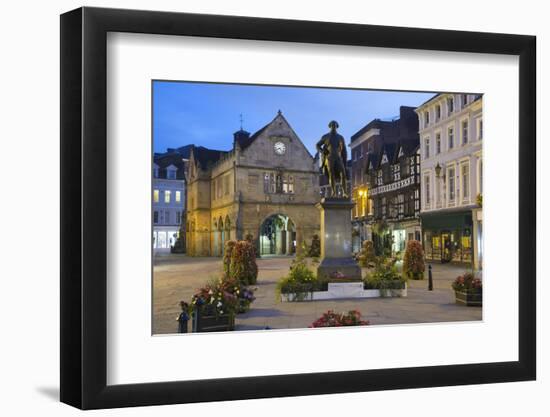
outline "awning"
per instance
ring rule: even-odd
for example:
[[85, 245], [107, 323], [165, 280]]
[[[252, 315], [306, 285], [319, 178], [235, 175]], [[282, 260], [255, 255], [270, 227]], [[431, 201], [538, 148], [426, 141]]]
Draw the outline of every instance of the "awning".
[[421, 213], [420, 215], [422, 222], [422, 228], [425, 229], [439, 230], [444, 229], [460, 229], [472, 226], [472, 213], [469, 209], [468, 211], [445, 213]]

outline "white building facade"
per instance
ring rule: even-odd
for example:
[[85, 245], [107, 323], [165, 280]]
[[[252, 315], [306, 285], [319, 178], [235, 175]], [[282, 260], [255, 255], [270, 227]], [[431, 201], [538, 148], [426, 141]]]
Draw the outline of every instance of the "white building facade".
[[474, 94], [456, 94], [446, 93], [437, 95], [416, 109], [419, 120], [421, 191], [421, 214], [424, 250], [428, 260], [469, 264], [476, 269], [482, 269], [483, 247], [482, 211], [483, 177], [483, 135], [482, 96]]
[[162, 253], [170, 253], [180, 235], [181, 227], [185, 222], [185, 200], [186, 196], [185, 189], [185, 182], [184, 163], [179, 164], [171, 163], [165, 158], [155, 158], [153, 166], [153, 248], [155, 254]]

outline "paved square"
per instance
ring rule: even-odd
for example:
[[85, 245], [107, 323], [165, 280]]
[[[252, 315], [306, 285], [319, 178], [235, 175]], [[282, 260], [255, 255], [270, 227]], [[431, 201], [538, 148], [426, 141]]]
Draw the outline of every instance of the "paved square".
[[[330, 309], [340, 312], [356, 309], [362, 313], [363, 318], [369, 320], [372, 325], [482, 320], [482, 308], [455, 305], [451, 283], [454, 278], [465, 271], [464, 267], [446, 264], [433, 263], [434, 291], [427, 291], [428, 280], [418, 281], [409, 281], [408, 298], [384, 298], [282, 303], [277, 301], [275, 295], [276, 282], [288, 272], [292, 258], [286, 257], [257, 259], [259, 271], [256, 295], [256, 299], [248, 313], [236, 315], [236, 330], [250, 330], [296, 328], [306, 328], [326, 311]], [[221, 258], [210, 257], [206, 258], [188, 257], [183, 255], [156, 256], [154, 263], [153, 334], [166, 334], [178, 332], [176, 318], [180, 311], [178, 304], [181, 300], [190, 301], [193, 294], [211, 278], [221, 276]]]

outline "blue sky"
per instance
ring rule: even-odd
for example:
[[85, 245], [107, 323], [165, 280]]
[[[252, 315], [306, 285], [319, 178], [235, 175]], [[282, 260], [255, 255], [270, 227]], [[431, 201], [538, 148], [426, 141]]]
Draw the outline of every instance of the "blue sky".
[[153, 135], [155, 152], [163, 152], [169, 147], [173, 148], [189, 144], [199, 145], [215, 149], [227, 150], [232, 147], [233, 133], [240, 128], [240, 113], [243, 118], [243, 128], [249, 132], [254, 133], [272, 120], [280, 110], [313, 155], [315, 144], [322, 135], [328, 131], [328, 123], [332, 120], [337, 120], [340, 126], [339, 131], [349, 144], [350, 136], [356, 132], [374, 118], [384, 119], [398, 116], [400, 105], [417, 106], [433, 96], [433, 93], [395, 92], [368, 90], [357, 90], [245, 85], [155, 81], [153, 85]]

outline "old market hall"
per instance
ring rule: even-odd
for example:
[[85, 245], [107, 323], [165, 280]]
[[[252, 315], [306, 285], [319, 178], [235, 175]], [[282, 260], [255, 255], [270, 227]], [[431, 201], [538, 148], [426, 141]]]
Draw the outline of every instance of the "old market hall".
[[234, 133], [232, 150], [227, 151], [215, 150], [195, 145], [191, 150], [188, 167], [186, 238], [188, 256], [222, 256], [225, 241], [232, 239], [243, 239], [248, 235], [252, 236], [258, 247], [260, 255], [291, 255], [300, 250], [303, 243], [310, 244], [313, 235], [319, 233], [319, 213], [314, 205], [320, 200], [318, 163], [306, 148], [283, 115], [280, 110], [272, 121], [252, 135], [242, 129]]

